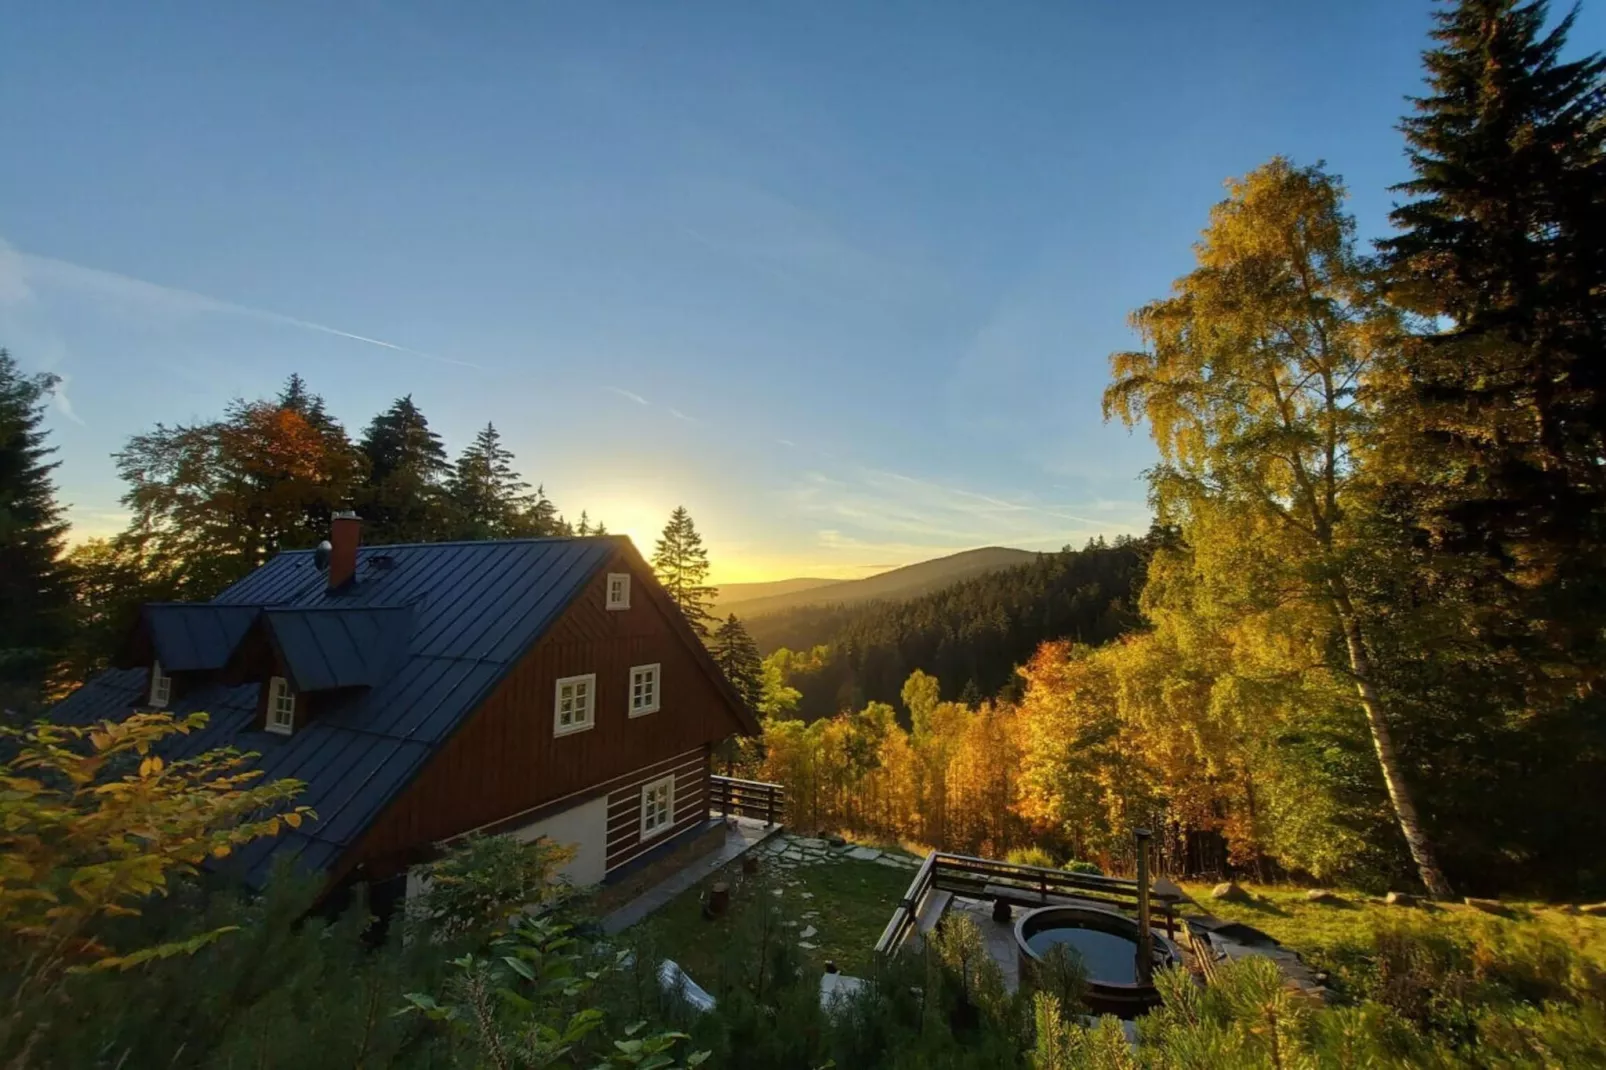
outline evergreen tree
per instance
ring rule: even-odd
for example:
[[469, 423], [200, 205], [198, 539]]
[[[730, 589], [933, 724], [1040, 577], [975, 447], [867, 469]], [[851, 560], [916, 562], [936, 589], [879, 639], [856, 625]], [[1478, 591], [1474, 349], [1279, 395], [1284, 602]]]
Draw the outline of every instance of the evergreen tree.
[[518, 512], [513, 523], [513, 532], [526, 537], [541, 537], [573, 535], [572, 528], [544, 493], [544, 486], [538, 485], [526, 504]]
[[57, 385], [57, 378], [47, 374], [24, 375], [7, 351], [0, 348], [0, 686], [8, 694], [28, 695], [40, 684], [67, 638], [72, 589], [62, 558], [67, 527], [56, 494], [52, 473], [58, 462], [48, 460], [55, 448], [46, 444], [48, 432], [43, 428], [45, 401]]
[[711, 654], [737, 692], [752, 710], [757, 711], [764, 695], [763, 663], [756, 644], [734, 612], [714, 632], [709, 648]]
[[538, 500], [513, 467], [513, 454], [502, 445], [501, 437], [492, 423], [488, 423], [459, 457], [447, 485], [447, 494], [453, 514], [454, 537], [466, 539], [500, 538], [533, 533], [524, 528], [525, 519]]
[[408, 395], [396, 400], [386, 411], [374, 417], [363, 436], [359, 447], [369, 463], [367, 481], [359, 506], [369, 530], [368, 540], [375, 543], [416, 542], [442, 537], [446, 532], [444, 483], [451, 469], [441, 438], [431, 430], [423, 414]]
[[1598, 663], [1606, 608], [1606, 467], [1599, 464], [1606, 448], [1606, 66], [1600, 53], [1565, 62], [1561, 57], [1576, 11], [1546, 33], [1546, 0], [1464, 0], [1436, 13], [1435, 48], [1425, 53], [1429, 90], [1403, 124], [1415, 177], [1396, 188], [1410, 196], [1391, 216], [1400, 233], [1384, 242], [1394, 300], [1420, 317], [1419, 331], [1408, 343], [1406, 366], [1389, 401], [1393, 448], [1416, 521], [1439, 551], [1442, 579], [1476, 588], [1468, 604], [1481, 630], [1526, 647], [1530, 661], [1546, 646], [1572, 663]]
[[686, 617], [687, 621], [698, 634], [706, 639], [709, 635], [709, 624], [713, 619], [709, 609], [717, 590], [706, 585], [709, 566], [706, 550], [687, 510], [682, 506], [675, 509], [656, 544], [652, 563], [659, 580]]

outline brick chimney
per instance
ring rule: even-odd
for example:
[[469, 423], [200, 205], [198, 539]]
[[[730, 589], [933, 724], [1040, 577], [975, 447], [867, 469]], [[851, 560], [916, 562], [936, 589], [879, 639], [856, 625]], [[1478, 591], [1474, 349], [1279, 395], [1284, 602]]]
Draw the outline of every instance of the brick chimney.
[[361, 538], [361, 519], [354, 511], [344, 510], [334, 514], [331, 519], [330, 552], [328, 575], [328, 589], [334, 592], [350, 584], [355, 577], [358, 550]]

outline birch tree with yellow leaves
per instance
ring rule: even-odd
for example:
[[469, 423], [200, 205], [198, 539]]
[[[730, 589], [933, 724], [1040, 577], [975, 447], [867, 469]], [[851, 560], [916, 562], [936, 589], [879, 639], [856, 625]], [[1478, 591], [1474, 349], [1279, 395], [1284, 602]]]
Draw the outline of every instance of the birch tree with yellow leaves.
[[1196, 251], [1198, 267], [1174, 283], [1172, 296], [1147, 304], [1132, 316], [1144, 348], [1111, 356], [1114, 381], [1104, 395], [1105, 414], [1130, 426], [1146, 421], [1162, 458], [1150, 481], [1162, 521], [1179, 525], [1185, 541], [1195, 520], [1207, 512], [1230, 513], [1280, 567], [1271, 587], [1280, 603], [1325, 618], [1335, 641], [1322, 647], [1329, 671], [1348, 679], [1364, 718], [1392, 810], [1423, 884], [1436, 897], [1450, 894], [1394, 741], [1394, 726], [1380, 687], [1349, 579], [1355, 556], [1366, 550], [1357, 537], [1355, 482], [1374, 415], [1367, 405], [1367, 388], [1387, 367], [1391, 342], [1400, 334], [1395, 316], [1381, 303], [1373, 273], [1354, 249], [1354, 222], [1342, 210], [1343, 186], [1319, 166], [1299, 168], [1280, 157], [1230, 184], [1228, 198], [1215, 207]]

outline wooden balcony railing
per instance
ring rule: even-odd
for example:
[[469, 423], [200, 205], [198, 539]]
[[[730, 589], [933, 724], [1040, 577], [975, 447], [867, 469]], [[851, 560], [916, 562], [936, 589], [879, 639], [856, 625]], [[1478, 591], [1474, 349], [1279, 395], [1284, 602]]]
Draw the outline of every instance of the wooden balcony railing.
[[710, 810], [729, 816], [741, 816], [764, 820], [770, 827], [779, 824], [785, 819], [785, 790], [778, 784], [713, 775], [710, 779]]

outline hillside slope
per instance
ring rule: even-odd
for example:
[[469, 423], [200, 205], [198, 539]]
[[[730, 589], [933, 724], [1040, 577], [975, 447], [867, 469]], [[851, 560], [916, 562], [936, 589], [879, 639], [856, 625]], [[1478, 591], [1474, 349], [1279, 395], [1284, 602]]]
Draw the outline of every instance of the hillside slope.
[[[807, 606], [830, 605], [856, 605], [874, 601], [897, 601], [910, 599], [977, 575], [1030, 563], [1039, 556], [1036, 552], [1000, 547], [988, 547], [963, 552], [898, 568], [863, 579], [839, 582], [794, 580], [780, 581], [776, 584], [815, 582], [816, 586], [745, 599], [731, 605], [723, 595], [719, 604], [722, 611], [734, 611], [746, 621]], [[731, 587], [755, 587], [764, 585], [754, 584]]]
[[1109, 546], [1098, 542], [1083, 550], [1033, 556], [1030, 563], [965, 579], [909, 601], [803, 607], [750, 620], [749, 630], [766, 654], [783, 645], [795, 650], [827, 647], [820, 669], [798, 675], [788, 681], [803, 694], [798, 713], [807, 720], [862, 706], [869, 700], [899, 704], [902, 685], [915, 668], [939, 677], [943, 698], [974, 700], [998, 694], [1014, 685], [1014, 668], [1026, 661], [1044, 640], [1066, 639], [1094, 645], [1108, 641], [1137, 625], [1136, 601], [1143, 582], [1150, 545], [1146, 539], [1122, 539]]
[[821, 578], [793, 578], [775, 581], [721, 584], [718, 588], [718, 592], [713, 604], [713, 612], [721, 616], [733, 611], [739, 614], [743, 613], [742, 605], [755, 600], [797, 594], [831, 586], [837, 586], [849, 581]]

